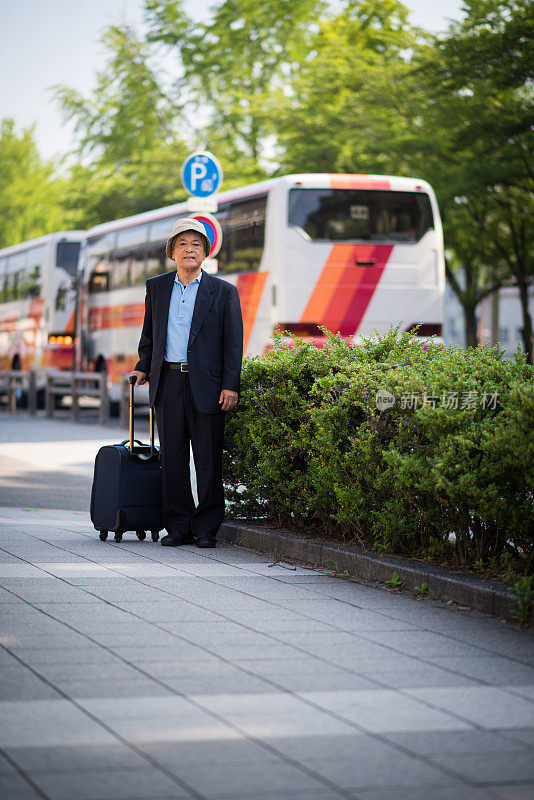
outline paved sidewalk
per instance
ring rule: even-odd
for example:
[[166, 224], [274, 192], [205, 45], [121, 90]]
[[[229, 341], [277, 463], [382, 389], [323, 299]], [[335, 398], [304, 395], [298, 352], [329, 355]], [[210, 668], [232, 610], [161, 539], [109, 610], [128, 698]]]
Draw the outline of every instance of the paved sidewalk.
[[[241, 800], [430, 800], [534, 800], [534, 636], [489, 617], [339, 579], [326, 574], [273, 561], [248, 549], [226, 545], [204, 552], [192, 546], [168, 549], [126, 533], [122, 543], [100, 542], [85, 511], [7, 506], [0, 508], [0, 796], [10, 800], [45, 798], [52, 800], [175, 800], [182, 798]], [[53, 422], [43, 427], [52, 462], [68, 487], [69, 470], [57, 455], [66, 445]], [[25, 487], [31, 489], [32, 465], [26, 460]], [[79, 425], [79, 440], [99, 438]], [[80, 457], [78, 469], [91, 467]]]

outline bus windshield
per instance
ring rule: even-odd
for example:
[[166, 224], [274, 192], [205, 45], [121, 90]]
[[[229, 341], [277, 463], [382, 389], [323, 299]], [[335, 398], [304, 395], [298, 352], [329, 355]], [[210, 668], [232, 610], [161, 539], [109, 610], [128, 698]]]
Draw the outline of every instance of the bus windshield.
[[56, 256], [56, 266], [64, 269], [73, 277], [76, 275], [80, 250], [80, 242], [68, 241], [61, 241], [57, 243]]
[[433, 219], [429, 196], [425, 193], [382, 190], [310, 189], [290, 189], [289, 198], [289, 224], [298, 228], [308, 238], [315, 241], [333, 241], [417, 242], [426, 231], [433, 228]]

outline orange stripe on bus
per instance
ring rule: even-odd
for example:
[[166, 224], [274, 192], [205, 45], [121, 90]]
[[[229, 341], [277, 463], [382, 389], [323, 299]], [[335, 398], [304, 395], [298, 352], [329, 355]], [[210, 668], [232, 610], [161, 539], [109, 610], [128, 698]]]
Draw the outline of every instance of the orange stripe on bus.
[[246, 352], [249, 340], [267, 278], [268, 272], [256, 272], [239, 275], [236, 284], [240, 298], [243, 320], [244, 333], [243, 346], [244, 353]]
[[306, 307], [301, 317], [300, 322], [310, 322], [318, 324], [326, 324], [325, 315], [327, 309], [341, 279], [344, 268], [344, 263], [349, 256], [352, 249], [352, 245], [333, 245], [331, 251]]
[[94, 307], [89, 310], [88, 319], [88, 326], [90, 330], [97, 330], [127, 327], [139, 327], [143, 324], [145, 307], [144, 302], [139, 303], [111, 306]]
[[348, 174], [344, 175], [329, 174], [328, 176], [331, 188], [336, 189], [389, 190], [392, 188], [389, 180], [385, 178], [375, 177], [367, 175], [352, 175]]
[[[378, 284], [393, 248], [391, 245], [376, 245], [372, 244], [350, 245], [334, 245], [300, 321], [323, 325], [333, 332], [339, 332], [345, 335], [354, 335], [357, 331]], [[365, 266], [365, 262], [369, 262], [369, 266]]]

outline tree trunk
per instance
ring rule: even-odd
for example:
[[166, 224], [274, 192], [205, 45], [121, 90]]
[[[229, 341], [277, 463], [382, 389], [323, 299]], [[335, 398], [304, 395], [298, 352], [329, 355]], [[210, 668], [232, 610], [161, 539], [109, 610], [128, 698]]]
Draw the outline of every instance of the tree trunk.
[[475, 347], [478, 345], [477, 328], [477, 322], [475, 313], [476, 305], [464, 304], [464, 319], [465, 341], [466, 347]]
[[517, 280], [518, 278], [519, 295], [522, 309], [523, 321], [523, 326], [521, 330], [525, 352], [527, 356], [527, 363], [531, 365], [534, 364], [534, 338], [532, 320], [529, 308], [529, 296], [528, 285], [524, 273], [518, 271]]

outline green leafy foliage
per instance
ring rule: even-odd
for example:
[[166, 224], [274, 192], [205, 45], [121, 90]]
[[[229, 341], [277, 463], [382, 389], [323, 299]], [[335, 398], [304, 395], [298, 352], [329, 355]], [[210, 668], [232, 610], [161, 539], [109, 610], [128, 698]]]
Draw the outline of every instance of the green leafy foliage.
[[[329, 334], [329, 345], [321, 349], [297, 339], [293, 347], [279, 336], [267, 354], [245, 359], [239, 412], [229, 419], [225, 459], [229, 501], [235, 514], [266, 518], [352, 543], [406, 555], [443, 556], [457, 564], [466, 566], [508, 553], [523, 569], [532, 570], [534, 549], [534, 371], [519, 355], [515, 361], [503, 360], [494, 348], [462, 349], [427, 346], [415, 336], [392, 329], [387, 334], [368, 338], [359, 348], [346, 345], [339, 336]], [[379, 389], [386, 389], [396, 398], [393, 406], [380, 411], [375, 400]], [[447, 407], [455, 393], [458, 407]]]
[[32, 129], [17, 131], [13, 119], [3, 119], [0, 124], [0, 247], [4, 247], [63, 228], [62, 191], [62, 183], [53, 179], [53, 164], [43, 162], [38, 153]]

